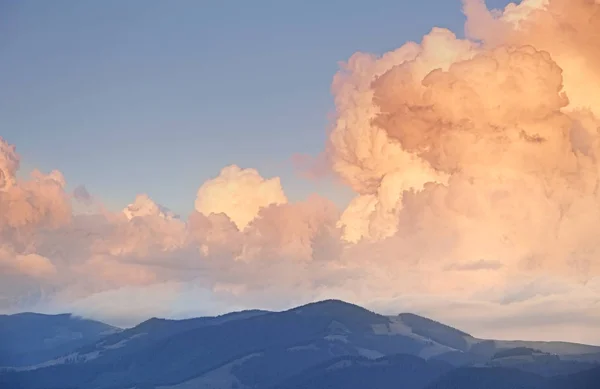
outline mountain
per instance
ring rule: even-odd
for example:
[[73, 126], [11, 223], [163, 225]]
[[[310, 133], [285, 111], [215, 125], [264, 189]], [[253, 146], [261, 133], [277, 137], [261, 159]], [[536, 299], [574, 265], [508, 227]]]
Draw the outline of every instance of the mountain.
[[409, 313], [404, 313], [389, 319], [393, 322], [400, 323], [409, 328], [412, 334], [419, 335], [440, 345], [448, 347], [448, 351], [435, 355], [427, 355], [421, 351], [420, 356], [445, 360], [457, 366], [477, 364], [485, 364], [492, 367], [509, 367], [531, 372], [545, 376], [573, 373], [593, 367], [600, 362], [599, 347], [586, 345], [563, 342], [498, 341], [476, 338], [464, 332], [433, 320]]
[[595, 368], [572, 374], [560, 376], [550, 381], [545, 389], [597, 389], [600, 385], [600, 366]]
[[276, 385], [277, 389], [330, 388], [358, 389], [369, 388], [386, 388], [421, 389], [432, 383], [439, 377], [452, 370], [452, 365], [441, 361], [430, 361], [410, 355], [399, 354], [371, 360], [363, 357], [343, 357], [332, 360], [303, 372], [280, 384]]
[[426, 387], [426, 389], [544, 389], [550, 384], [547, 379], [532, 373], [524, 372], [516, 369], [496, 368], [480, 368], [471, 367], [467, 368], [460, 368], [453, 370], [446, 375], [438, 379], [433, 383]]
[[546, 385], [558, 375], [569, 377], [592, 370], [597, 364], [600, 347], [561, 343], [525, 342], [507, 342], [479, 339], [459, 330], [421, 316], [406, 314], [390, 317], [377, 314], [358, 306], [335, 300], [326, 300], [281, 312], [245, 311], [220, 316], [181, 320], [150, 319], [133, 328], [106, 335], [43, 363], [0, 374], [0, 388], [5, 389], [182, 389], [211, 388], [264, 389], [309, 387], [314, 388], [392, 388], [403, 382], [404, 387], [417, 389], [455, 387], [470, 376], [478, 382], [502, 383], [501, 377], [509, 372], [520, 383]]
[[440, 377], [433, 383], [424, 389], [596, 389], [600, 387], [600, 367], [590, 369], [573, 374], [547, 377], [542, 377], [535, 374], [513, 369], [499, 368], [461, 368], [453, 370], [446, 374]]
[[128, 354], [141, 354], [148, 348], [167, 338], [173, 337], [177, 334], [208, 326], [221, 324], [231, 321], [245, 319], [264, 314], [269, 312], [257, 310], [247, 310], [249, 311], [236, 312], [214, 317], [204, 317], [180, 320], [172, 320], [156, 318], [152, 318], [134, 327], [105, 337], [84, 347], [79, 348], [57, 360], [51, 361], [54, 364], [89, 361], [100, 357], [105, 358], [123, 358]]
[[119, 329], [100, 322], [78, 318], [68, 314], [54, 315], [48, 315], [33, 313], [23, 313], [12, 315], [0, 315], [0, 367], [17, 367], [33, 365], [58, 357], [97, 340], [105, 336], [119, 331]]
[[471, 335], [433, 320], [409, 313], [398, 314], [398, 320], [411, 329], [411, 332], [452, 348], [456, 350], [467, 351], [470, 344], [469, 339], [474, 339]]

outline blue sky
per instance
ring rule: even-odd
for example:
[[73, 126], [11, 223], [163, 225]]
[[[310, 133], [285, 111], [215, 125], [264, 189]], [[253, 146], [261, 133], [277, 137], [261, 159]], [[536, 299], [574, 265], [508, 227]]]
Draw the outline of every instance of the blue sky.
[[[230, 164], [257, 168], [264, 177], [280, 176], [285, 191], [292, 200], [301, 199], [315, 191], [343, 205], [349, 198], [348, 190], [329, 182], [316, 183], [298, 177], [290, 158], [295, 153], [317, 154], [323, 147], [329, 117], [333, 110], [330, 83], [339, 63], [357, 51], [380, 53], [399, 47], [407, 40], [418, 40], [434, 26], [446, 27], [462, 35], [463, 18], [459, 0], [403, 0], [209, 1], [108, 0], [100, 1], [0, 1], [0, 135], [15, 145], [22, 158], [22, 173], [37, 167], [45, 172], [56, 168], [64, 173], [70, 188], [83, 184], [113, 210], [125, 206], [139, 193], [147, 193], [158, 202], [184, 215], [192, 210], [197, 188], [207, 179], [216, 176], [221, 168]], [[490, 7], [504, 6], [508, 1], [486, 1]]]

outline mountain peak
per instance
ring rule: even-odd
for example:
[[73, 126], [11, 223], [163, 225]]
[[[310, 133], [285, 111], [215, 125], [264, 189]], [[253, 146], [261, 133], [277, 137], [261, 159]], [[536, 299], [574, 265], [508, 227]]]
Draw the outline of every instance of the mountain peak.
[[33, 312], [23, 312], [19, 313], [4, 315], [0, 315], [1, 316], [9, 317], [26, 318], [37, 318], [35, 317], [44, 318], [50, 318], [48, 317], [57, 318], [63, 318], [67, 319], [73, 317], [71, 313], [52, 314], [48, 314]]
[[364, 308], [357, 305], [340, 300], [336, 299], [328, 299], [325, 300], [313, 302], [291, 309], [291, 311], [295, 311], [299, 313], [326, 312], [333, 312], [342, 310], [349, 312], [355, 311], [368, 312], [375, 315], [376, 314]]
[[368, 310], [362, 307], [340, 300], [331, 299], [310, 303], [287, 311], [292, 312], [303, 316], [327, 318], [333, 320], [343, 323], [352, 327], [357, 326], [360, 328], [369, 327], [375, 324], [382, 324], [390, 322], [388, 318]]

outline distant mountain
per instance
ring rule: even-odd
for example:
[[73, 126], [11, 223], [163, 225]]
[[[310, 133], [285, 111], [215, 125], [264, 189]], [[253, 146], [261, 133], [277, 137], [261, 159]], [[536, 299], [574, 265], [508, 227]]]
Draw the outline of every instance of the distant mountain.
[[513, 385], [512, 378], [500, 379], [509, 372], [518, 383], [525, 385], [546, 385], [558, 375], [570, 376], [592, 370], [597, 364], [600, 347], [561, 343], [527, 342], [507, 342], [477, 339], [462, 331], [414, 314], [402, 314], [390, 317], [380, 315], [358, 306], [335, 300], [329, 300], [310, 304], [282, 312], [248, 311], [219, 316], [182, 320], [151, 319], [135, 327], [98, 338], [83, 346], [36, 365], [0, 374], [0, 389], [211, 389], [340, 388], [395, 388], [400, 387], [420, 389], [461, 388], [462, 382], [479, 382], [483, 385]]
[[189, 331], [203, 327], [222, 324], [230, 321], [246, 319], [270, 312], [258, 310], [239, 311], [214, 317], [204, 317], [180, 320], [172, 320], [156, 318], [152, 318], [132, 328], [112, 334], [86, 346], [79, 348], [57, 360], [51, 361], [53, 365], [64, 363], [73, 363], [90, 361], [99, 358], [122, 358], [130, 354], [141, 354], [148, 348], [163, 340], [174, 336], [180, 333]]
[[372, 360], [362, 357], [340, 357], [310, 369], [276, 386], [277, 389], [331, 388], [355, 389], [374, 388], [383, 389], [388, 388], [421, 389], [432, 383], [442, 375], [452, 370], [452, 365], [441, 361], [428, 361], [418, 357], [400, 354]]
[[119, 331], [119, 329], [97, 321], [81, 319], [68, 314], [54, 315], [48, 315], [33, 313], [22, 313], [13, 315], [0, 315], [0, 367], [12, 366], [17, 367], [33, 365], [58, 357], [97, 340], [105, 336]]
[[542, 377], [535, 374], [513, 369], [499, 368], [461, 368], [453, 370], [437, 379], [434, 383], [426, 387], [426, 389], [596, 389], [600, 387], [600, 367], [599, 367], [572, 374], [548, 377]]
[[583, 371], [576, 373], [553, 378], [549, 380], [547, 387], [543, 389], [596, 389], [600, 387], [600, 367], [596, 367], [596, 368]]
[[548, 380], [535, 374], [514, 369], [498, 368], [471, 368], [460, 368], [453, 370], [446, 375], [438, 379], [433, 383], [426, 387], [426, 389], [545, 389], [549, 384]]

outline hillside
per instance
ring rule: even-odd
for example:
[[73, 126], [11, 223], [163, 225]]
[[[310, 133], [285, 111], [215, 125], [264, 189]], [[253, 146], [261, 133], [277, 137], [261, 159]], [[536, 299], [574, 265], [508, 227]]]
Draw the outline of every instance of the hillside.
[[0, 315], [0, 367], [20, 367], [38, 364], [59, 357], [111, 334], [119, 332], [118, 328], [100, 322], [75, 317], [69, 314], [49, 315], [34, 313], [23, 313], [12, 315]]
[[561, 343], [521, 342], [515, 343], [478, 339], [460, 330], [414, 314], [404, 314], [388, 317], [342, 301], [330, 300], [310, 304], [281, 312], [249, 311], [233, 313], [221, 316], [181, 320], [150, 319], [130, 329], [102, 335], [75, 349], [71, 348], [61, 356], [40, 363], [41, 356], [36, 357], [36, 364], [0, 374], [0, 387], [8, 389], [145, 389], [248, 388], [263, 389], [286, 388], [360, 388], [375, 384], [380, 388], [392, 388], [402, 381], [406, 388], [433, 389], [460, 387], [466, 382], [478, 382], [491, 388], [510, 387], [516, 382], [532, 388], [536, 385], [546, 385], [563, 377], [571, 377], [593, 370], [599, 360], [595, 357], [600, 351], [598, 347]]

